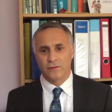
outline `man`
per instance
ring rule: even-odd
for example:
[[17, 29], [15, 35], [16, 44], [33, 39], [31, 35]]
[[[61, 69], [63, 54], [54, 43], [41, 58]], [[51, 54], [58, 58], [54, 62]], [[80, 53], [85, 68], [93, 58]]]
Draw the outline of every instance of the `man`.
[[42, 73], [40, 80], [38, 80], [30, 84], [28, 84], [24, 86], [11, 91], [9, 94], [8, 99], [7, 108], [7, 112], [112, 112], [112, 94], [111, 87], [101, 83], [93, 81], [93, 80], [80, 77], [76, 75], [71, 72], [71, 62], [73, 58], [74, 53], [74, 49], [73, 38], [70, 31], [63, 25], [62, 25], [58, 23], [47, 22], [49, 23], [44, 23], [35, 33], [33, 38], [33, 42], [32, 42], [36, 59], [38, 63], [40, 69]]

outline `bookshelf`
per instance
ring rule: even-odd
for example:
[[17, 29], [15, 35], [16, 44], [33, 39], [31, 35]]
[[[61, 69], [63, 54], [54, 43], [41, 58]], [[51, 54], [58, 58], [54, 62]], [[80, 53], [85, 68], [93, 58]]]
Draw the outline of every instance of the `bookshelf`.
[[25, 18], [96, 18], [107, 17], [105, 18], [109, 17], [112, 17], [112, 14], [97, 14], [83, 13], [71, 13], [73, 14], [67, 13], [61, 13], [59, 14], [22, 14], [22, 17]]
[[[35, 80], [29, 79], [25, 79], [24, 68], [24, 46], [23, 31], [23, 24], [24, 20], [31, 19], [44, 19], [48, 18], [46, 19], [53, 18], [72, 18], [77, 19], [81, 18], [79, 19], [83, 19], [87, 18], [85, 19], [96, 18], [111, 18], [112, 16], [112, 14], [105, 14], [107, 13], [103, 14], [97, 14], [81, 13], [66, 13], [54, 14], [48, 13], [50, 14], [23, 14], [22, 7], [22, 0], [19, 0], [19, 19], [20, 35], [20, 65], [21, 73], [20, 71], [21, 79], [21, 86], [25, 85], [25, 83], [30, 83], [34, 81]], [[100, 79], [94, 79], [92, 80], [103, 82], [107, 82], [112, 81], [112, 78], [102, 78]]]

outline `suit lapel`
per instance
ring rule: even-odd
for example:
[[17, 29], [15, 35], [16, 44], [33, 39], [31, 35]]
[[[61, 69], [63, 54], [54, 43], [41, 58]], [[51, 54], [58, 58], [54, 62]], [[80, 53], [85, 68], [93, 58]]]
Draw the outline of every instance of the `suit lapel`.
[[31, 108], [31, 112], [43, 112], [43, 105], [42, 92], [42, 88], [40, 83], [40, 79], [39, 81], [34, 81], [36, 82], [32, 83], [32, 90], [29, 97], [30, 101]]
[[[88, 90], [85, 89], [87, 88], [83, 85], [85, 85], [85, 81], [83, 81], [83, 78], [81, 78], [78, 76], [74, 74], [73, 77], [73, 109], [74, 107], [73, 111], [74, 110], [73, 112], [82, 112], [84, 110], [86, 111], [88, 108], [88, 102], [87, 98], [88, 98], [87, 94]], [[36, 82], [32, 83], [32, 88], [30, 94], [29, 92], [29, 97], [31, 109], [30, 111], [35, 112], [43, 112], [43, 103], [42, 92], [42, 88], [40, 82], [41, 81], [34, 81]]]
[[74, 109], [74, 112], [83, 112], [85, 110], [86, 111], [88, 107], [88, 103], [87, 98], [86, 90], [84, 86], [84, 82], [85, 83], [82, 78], [81, 78], [78, 76], [74, 74], [73, 79], [73, 98], [74, 104], [73, 102], [74, 107], [73, 105]]

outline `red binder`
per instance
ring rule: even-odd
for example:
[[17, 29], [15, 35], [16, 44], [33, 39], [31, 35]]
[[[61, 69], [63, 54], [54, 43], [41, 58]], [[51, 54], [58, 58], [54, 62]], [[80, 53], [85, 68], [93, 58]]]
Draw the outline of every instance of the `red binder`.
[[78, 12], [83, 12], [83, 0], [77, 0], [77, 2], [78, 8], [77, 6]]
[[101, 48], [101, 78], [110, 78], [111, 77], [110, 62], [110, 42], [109, 44], [110, 40], [109, 25], [109, 19], [100, 19], [100, 40], [101, 44], [100, 42]]

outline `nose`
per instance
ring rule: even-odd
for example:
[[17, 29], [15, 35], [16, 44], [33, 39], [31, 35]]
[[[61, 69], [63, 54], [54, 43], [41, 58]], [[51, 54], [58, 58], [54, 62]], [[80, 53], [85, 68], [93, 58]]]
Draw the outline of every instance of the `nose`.
[[57, 56], [54, 50], [50, 50], [49, 54], [48, 55], [48, 62], [52, 62], [57, 61]]

